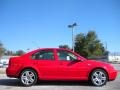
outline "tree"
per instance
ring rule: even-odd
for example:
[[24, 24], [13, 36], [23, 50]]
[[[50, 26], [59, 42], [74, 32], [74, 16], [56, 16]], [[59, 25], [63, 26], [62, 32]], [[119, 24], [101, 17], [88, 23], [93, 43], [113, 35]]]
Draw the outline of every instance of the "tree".
[[59, 45], [59, 48], [69, 49], [71, 48], [67, 45]]
[[1, 58], [5, 51], [5, 48], [4, 48], [2, 43], [0, 41], [0, 58]]
[[96, 35], [95, 31], [89, 31], [87, 34], [81, 33], [76, 36], [75, 41], [75, 52], [76, 52], [85, 57], [90, 58], [94, 58], [99, 56], [103, 56], [105, 52], [105, 49], [103, 45], [99, 39], [97, 37], [97, 33]]
[[15, 55], [21, 56], [22, 55], [25, 53], [23, 50], [19, 50], [17, 51], [16, 51]]

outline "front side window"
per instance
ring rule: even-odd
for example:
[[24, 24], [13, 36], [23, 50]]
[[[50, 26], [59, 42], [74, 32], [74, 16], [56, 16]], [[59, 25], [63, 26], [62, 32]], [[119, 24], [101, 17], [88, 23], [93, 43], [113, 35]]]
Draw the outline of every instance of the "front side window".
[[42, 50], [32, 55], [32, 59], [41, 60], [54, 60], [54, 54], [52, 50]]
[[60, 61], [61, 60], [66, 60], [70, 61], [71, 60], [72, 61], [77, 59], [77, 55], [76, 57], [73, 53], [66, 51], [62, 50], [58, 50], [57, 54]]

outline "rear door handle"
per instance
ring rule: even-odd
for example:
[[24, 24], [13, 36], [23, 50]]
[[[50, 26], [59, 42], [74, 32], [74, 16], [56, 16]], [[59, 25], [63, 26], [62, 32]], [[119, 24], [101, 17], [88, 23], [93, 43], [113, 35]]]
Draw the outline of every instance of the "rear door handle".
[[37, 62], [33, 62], [33, 64], [40, 64]]
[[60, 63], [60, 65], [63, 65], [63, 63]]

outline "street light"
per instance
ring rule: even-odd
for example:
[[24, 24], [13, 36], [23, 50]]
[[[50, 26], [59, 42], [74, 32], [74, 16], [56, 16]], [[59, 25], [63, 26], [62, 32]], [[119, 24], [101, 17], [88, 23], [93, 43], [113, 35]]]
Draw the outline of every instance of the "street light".
[[67, 25], [69, 26], [67, 27], [72, 29], [72, 47], [74, 53], [74, 27], [77, 26], [77, 23], [73, 23], [72, 25]]

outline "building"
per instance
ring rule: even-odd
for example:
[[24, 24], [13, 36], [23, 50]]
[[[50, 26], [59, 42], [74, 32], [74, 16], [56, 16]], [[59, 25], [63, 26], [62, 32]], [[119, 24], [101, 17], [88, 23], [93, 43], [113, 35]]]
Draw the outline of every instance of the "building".
[[120, 53], [116, 52], [114, 53], [110, 53], [108, 56], [108, 61], [111, 62], [116, 62], [120, 63]]

